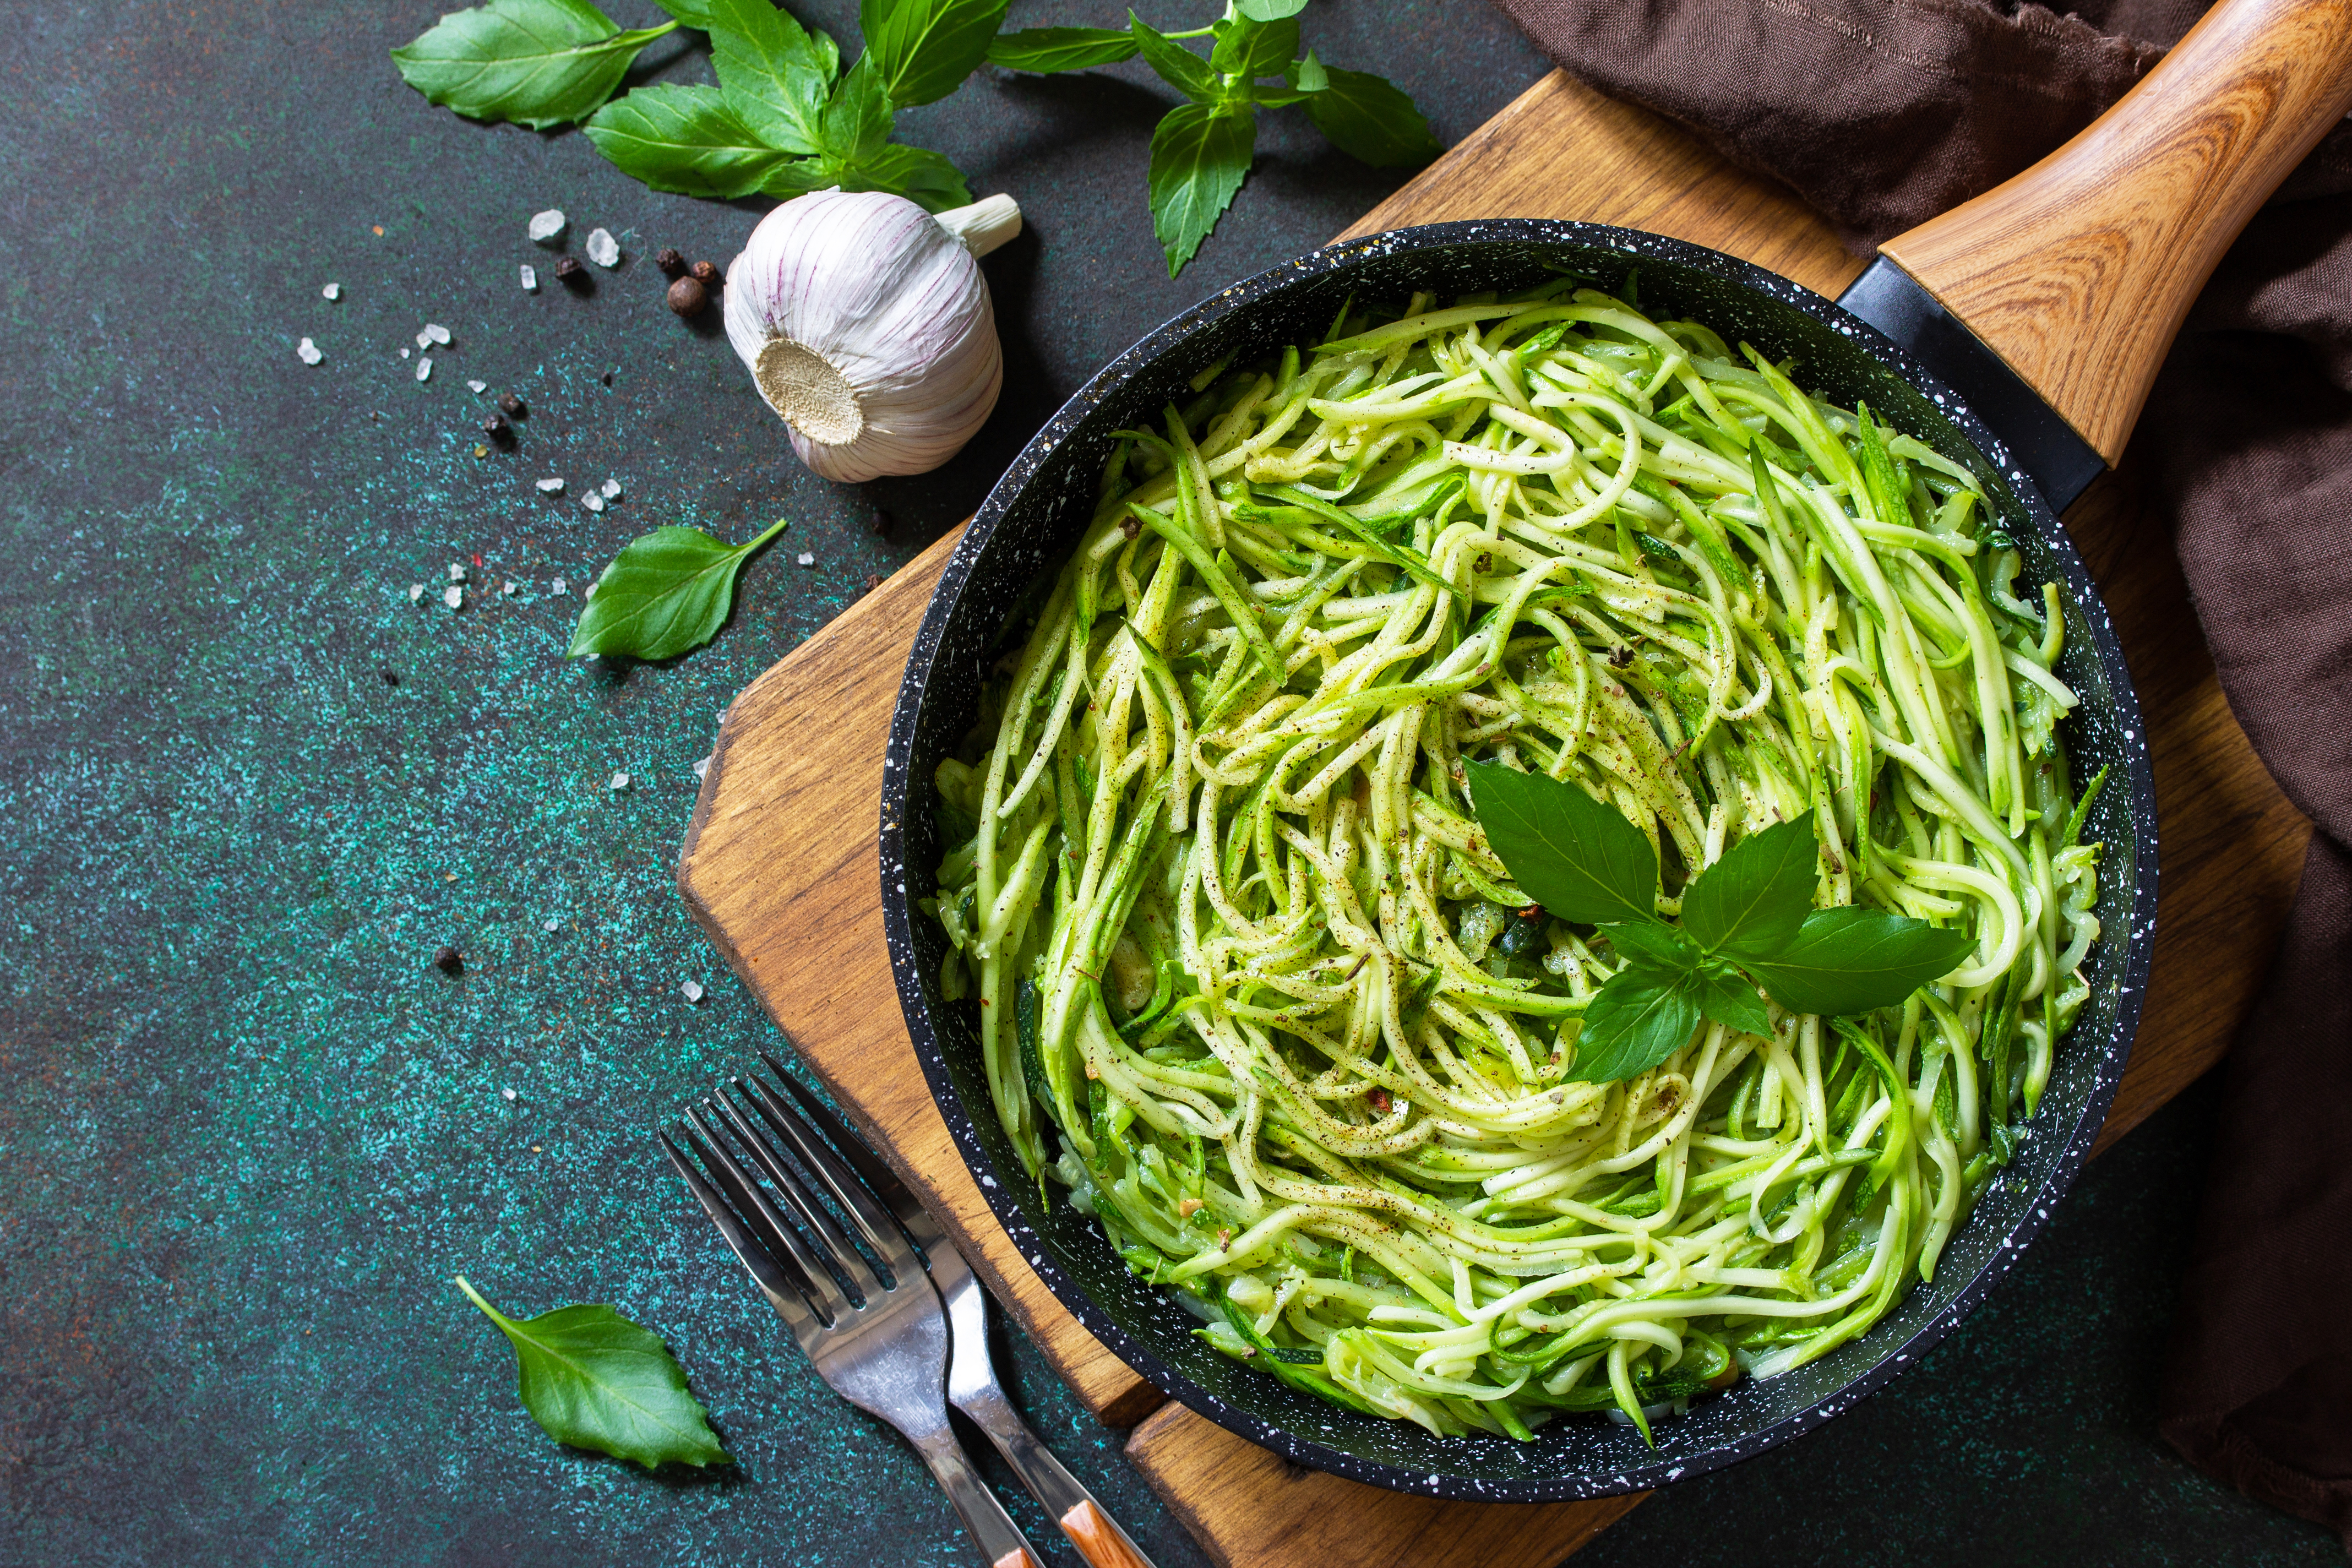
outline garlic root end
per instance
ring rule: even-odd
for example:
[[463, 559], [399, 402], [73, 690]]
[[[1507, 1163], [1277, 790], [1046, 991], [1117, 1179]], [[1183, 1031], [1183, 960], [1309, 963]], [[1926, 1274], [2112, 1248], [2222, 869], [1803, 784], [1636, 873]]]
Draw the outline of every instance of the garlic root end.
[[866, 417], [856, 392], [840, 371], [822, 355], [790, 338], [777, 334], [761, 346], [753, 368], [756, 383], [764, 398], [780, 416], [809, 440], [826, 446], [844, 446], [856, 439], [866, 427]]

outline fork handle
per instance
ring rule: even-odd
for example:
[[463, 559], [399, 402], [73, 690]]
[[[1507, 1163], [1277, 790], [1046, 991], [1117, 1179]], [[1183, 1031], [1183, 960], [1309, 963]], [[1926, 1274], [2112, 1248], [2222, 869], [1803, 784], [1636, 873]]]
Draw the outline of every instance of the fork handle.
[[1064, 1533], [1090, 1568], [1154, 1568], [1149, 1560], [1089, 1492], [1026, 1425], [992, 1384], [957, 1399], [957, 1405], [982, 1429], [1034, 1497], [1055, 1516]]
[[944, 1419], [933, 1432], [906, 1434], [944, 1490], [990, 1568], [1039, 1568], [1039, 1561], [1022, 1531], [969, 1462]]

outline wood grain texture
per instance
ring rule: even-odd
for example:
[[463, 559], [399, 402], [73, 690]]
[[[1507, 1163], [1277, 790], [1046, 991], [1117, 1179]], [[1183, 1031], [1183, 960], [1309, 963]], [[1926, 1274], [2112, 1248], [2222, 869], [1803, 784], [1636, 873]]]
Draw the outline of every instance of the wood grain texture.
[[1882, 250], [1971, 328], [2112, 464], [2119, 457], [2172, 340], [2215, 265], [2255, 210], [2352, 102], [2352, 0], [2227, 0], [2214, 6], [2148, 76], [2066, 146], [1998, 187], [1888, 242]]
[[1543, 1568], [1570, 1554], [1641, 1501], [1646, 1493], [1556, 1504], [1495, 1504], [1402, 1496], [1297, 1466], [1171, 1402], [1134, 1431], [1126, 1448], [1129, 1457], [1222, 1568], [1498, 1568], [1517, 1564]]
[[[948, 1137], [908, 1041], [883, 946], [877, 880], [877, 804], [885, 738], [905, 656], [956, 530], [755, 682], [729, 710], [680, 860], [679, 883], [698, 920], [824, 1081], [953, 1235], [996, 1293], [1093, 1410], [1115, 1426], [1138, 1423], [1127, 1453], [1218, 1562], [1230, 1567], [1547, 1568], [1639, 1500], [1541, 1506], [1474, 1505], [1403, 1497], [1297, 1468], [1160, 1397], [1094, 1341], [1045, 1289], [992, 1217]], [[2222, 1054], [2260, 984], [2298, 878], [2308, 829], [2264, 773], [2221, 695], [2164, 529], [2140, 497], [2112, 475], [2088, 492], [2067, 518], [2105, 595], [2135, 672], [2154, 743], [2165, 860], [2155, 975], [2133, 1060], [2102, 1139], [2103, 1146], [2205, 1071]], [[1825, 225], [1780, 190], [1733, 171], [1677, 129], [1554, 73], [1349, 231], [1477, 216], [1569, 217], [1640, 226], [1746, 256], [1823, 292], [1835, 292], [1860, 269]]]

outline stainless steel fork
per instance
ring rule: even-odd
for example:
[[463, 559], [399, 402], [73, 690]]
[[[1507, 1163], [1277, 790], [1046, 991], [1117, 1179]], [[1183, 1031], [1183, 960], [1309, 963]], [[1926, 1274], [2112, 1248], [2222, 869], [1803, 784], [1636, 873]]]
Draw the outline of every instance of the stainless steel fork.
[[[756, 1077], [737, 1080], [754, 1107], [825, 1183], [832, 1194], [870, 1239], [893, 1233], [893, 1217], [925, 1252], [932, 1284], [944, 1302], [953, 1331], [948, 1398], [984, 1433], [1092, 1568], [1153, 1568], [1148, 1558], [1015, 1412], [1000, 1385], [987, 1346], [984, 1291], [965, 1260], [927, 1210], [873, 1152], [771, 1055], [762, 1051], [762, 1059], [799, 1107], [799, 1118], [768, 1082]], [[841, 1153], [838, 1161], [807, 1128], [812, 1121]]]
[[[941, 1303], [910, 1247], [888, 1226], [858, 1226], [891, 1278], [883, 1281], [737, 1103], [722, 1092], [687, 1110], [680, 1134], [693, 1160], [665, 1132], [662, 1145], [697, 1199], [828, 1384], [851, 1403], [896, 1426], [921, 1456], [992, 1568], [1038, 1568], [1039, 1559], [1019, 1528], [971, 1466], [950, 1427], [941, 1393], [949, 1335]], [[744, 1152], [824, 1249], [821, 1258], [778, 1210], [730, 1144]], [[744, 1096], [761, 1120], [776, 1125], [761, 1100]], [[835, 1185], [822, 1165], [812, 1164], [829, 1188]]]

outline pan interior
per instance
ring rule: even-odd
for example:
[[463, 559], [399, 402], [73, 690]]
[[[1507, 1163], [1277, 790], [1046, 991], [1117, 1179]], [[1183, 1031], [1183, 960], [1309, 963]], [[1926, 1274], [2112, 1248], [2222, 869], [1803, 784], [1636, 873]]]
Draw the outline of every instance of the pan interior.
[[[917, 1049], [958, 1141], [995, 1211], [1057, 1296], [1097, 1335], [1173, 1397], [1297, 1461], [1391, 1487], [1505, 1501], [1594, 1496], [1659, 1484], [1741, 1458], [1836, 1414], [1933, 1343], [2012, 1263], [2085, 1155], [2123, 1068], [2137, 1015], [2154, 915], [2154, 795], [2137, 707], [2104, 610], [2070, 541], [1970, 414], [1882, 338], [1811, 292], [1712, 250], [1599, 226], [1525, 222], [1441, 225], [1334, 247], [1236, 285], [1145, 339], [1105, 370], [1047, 425], [995, 489], [948, 569], [916, 645], [894, 725], [883, 808], [882, 883], [898, 982]], [[1115, 430], [1152, 420], [1194, 374], [1229, 357], [1239, 364], [1321, 335], [1346, 300], [1401, 305], [1415, 290], [1452, 297], [1528, 289], [1568, 272], [1663, 318], [1688, 317], [1795, 366], [1800, 385], [1845, 407], [1866, 400], [1879, 417], [1972, 469], [2026, 562], [2021, 582], [2059, 584], [2069, 634], [2059, 670], [2082, 700], [2061, 731], [2079, 782], [2114, 765], [2084, 834], [2105, 843], [2097, 910], [2104, 931], [2084, 964], [2093, 994], [2059, 1052], [2044, 1098], [2012, 1164], [1987, 1184], [1936, 1271], [1868, 1334], [1794, 1372], [1696, 1402], [1686, 1415], [1654, 1424], [1654, 1451], [1630, 1427], [1597, 1416], [1558, 1419], [1528, 1444], [1494, 1436], [1451, 1437], [1325, 1405], [1210, 1348], [1172, 1297], [1132, 1275], [1089, 1218], [1026, 1182], [991, 1106], [967, 1003], [948, 1003], [937, 989], [946, 937], [911, 904], [935, 891], [934, 770], [974, 725], [981, 676], [1033, 584], [1055, 573], [1086, 525]]]

